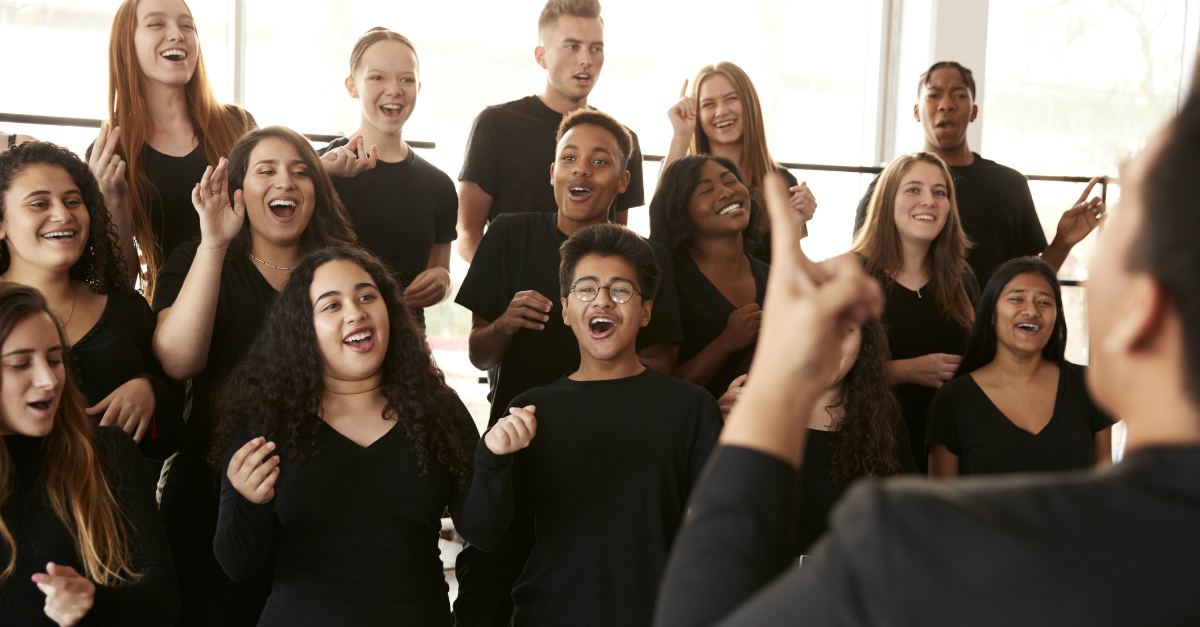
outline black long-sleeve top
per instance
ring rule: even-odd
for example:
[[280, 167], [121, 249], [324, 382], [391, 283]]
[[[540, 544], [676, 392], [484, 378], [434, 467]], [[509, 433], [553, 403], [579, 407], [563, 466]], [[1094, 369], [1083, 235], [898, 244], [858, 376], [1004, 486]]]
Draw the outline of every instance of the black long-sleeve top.
[[[80, 627], [98, 626], [131, 627], [173, 626], [180, 612], [180, 594], [171, 553], [154, 498], [153, 484], [137, 447], [129, 436], [116, 427], [96, 427], [97, 454], [103, 459], [107, 483], [127, 521], [134, 568], [144, 576], [130, 583], [111, 586], [96, 586], [93, 607], [79, 623]], [[45, 438], [11, 435], [2, 437], [12, 461], [16, 482], [14, 494], [5, 502], [0, 514], [17, 544], [16, 571], [0, 585], [0, 624], [24, 627], [57, 626], [44, 613], [46, 597], [30, 579], [34, 574], [44, 573], [48, 562], [71, 567], [86, 576], [71, 533], [53, 511], [39, 485], [38, 477], [46, 463]], [[12, 548], [0, 541], [0, 564], [8, 564]]]
[[724, 627], [792, 625], [1122, 625], [1200, 625], [1200, 540], [1200, 447], [1154, 448], [1129, 453], [1122, 464], [1106, 470], [964, 479], [947, 484], [910, 478], [858, 482], [834, 512], [830, 531], [800, 568], [789, 568], [789, 559], [778, 550], [786, 533], [789, 495], [795, 476], [794, 468], [775, 458], [743, 447], [725, 447], [715, 453], [696, 492], [662, 586], [655, 624], [674, 627], [720, 625]]
[[[298, 466], [281, 453], [280, 472], [273, 500], [256, 505], [239, 494], [223, 471], [219, 520], [213, 547], [218, 560], [233, 581], [241, 581], [258, 575], [275, 557], [273, 588], [258, 624], [263, 627], [282, 626], [370, 625], [449, 626], [451, 616], [438, 541], [443, 513], [447, 508], [464, 538], [474, 534], [471, 524], [480, 518], [467, 499], [473, 483], [460, 483], [437, 458], [427, 459], [428, 475], [421, 478], [403, 426], [398, 423], [377, 440], [364, 448], [326, 425], [318, 433], [319, 456]], [[458, 557], [460, 600], [472, 599], [472, 563], [489, 557], [468, 545]], [[258, 434], [241, 433], [231, 441], [225, 459], [226, 472], [233, 453]], [[464, 616], [464, 603], [456, 602], [456, 624], [485, 622], [489, 616]], [[456, 399], [459, 417], [476, 440], [476, 428], [466, 408]]]
[[152, 339], [156, 324], [156, 318], [148, 303], [140, 295], [113, 290], [107, 294], [107, 301], [98, 322], [70, 349], [71, 364], [77, 383], [90, 405], [94, 406], [118, 388], [136, 378], [145, 378], [151, 385], [155, 398], [154, 419], [139, 444], [143, 457], [160, 462], [175, 452], [183, 425], [182, 408], [169, 379], [153, 354]]
[[646, 368], [640, 375], [615, 380], [577, 381], [566, 378], [516, 397], [515, 406], [535, 405], [539, 428], [529, 447], [512, 455], [494, 456], [482, 440], [477, 448], [475, 484], [486, 488], [472, 491], [472, 498], [489, 498], [483, 534], [463, 531], [464, 538], [488, 550], [499, 544], [503, 536], [520, 537], [523, 526], [532, 528], [535, 541], [521, 577], [513, 591], [513, 626], [556, 625], [619, 627], [650, 624], [656, 591], [690, 491], [721, 430], [722, 421], [714, 399], [701, 387]]

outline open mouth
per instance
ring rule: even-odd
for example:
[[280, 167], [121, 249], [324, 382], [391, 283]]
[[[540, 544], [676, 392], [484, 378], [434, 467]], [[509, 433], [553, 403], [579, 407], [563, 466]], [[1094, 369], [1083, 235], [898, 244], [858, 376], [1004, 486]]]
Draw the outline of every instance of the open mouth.
[[581, 73], [573, 76], [574, 80], [581, 83], [589, 83], [592, 79], [592, 75], [585, 73]]
[[43, 412], [48, 411], [51, 407], [53, 403], [53, 399], [46, 399], [48, 400], [37, 401], [29, 403], [29, 407], [30, 406], [38, 410]]
[[722, 129], [727, 128], [733, 126], [736, 122], [736, 120], [727, 120], [714, 124], [714, 128], [718, 129]]
[[392, 104], [390, 103], [381, 105], [380, 108], [386, 117], [394, 118], [400, 116], [404, 109], [404, 106], [399, 104]]
[[953, 122], [948, 120], [944, 120], [937, 123], [935, 127], [939, 130], [947, 130], [955, 128], [957, 125]]
[[731, 204], [721, 209], [717, 214], [719, 216], [724, 216], [736, 213], [740, 213], [742, 210], [742, 204], [740, 201], [736, 201]]
[[299, 203], [292, 199], [281, 198], [272, 200], [268, 203], [268, 207], [273, 215], [278, 218], [285, 221], [289, 220], [294, 216]]
[[185, 50], [178, 48], [173, 48], [162, 51], [160, 54], [161, 57], [169, 61], [178, 62], [184, 61], [187, 57], [187, 53]]
[[343, 343], [357, 352], [366, 352], [373, 348], [374, 342], [374, 334], [373, 329], [367, 328], [357, 329], [343, 339]]
[[598, 315], [589, 320], [588, 324], [589, 332], [592, 338], [597, 339], [602, 339], [611, 336], [615, 331], [615, 323], [612, 318], [604, 315]]
[[1040, 330], [1041, 326], [1031, 323], [1021, 323], [1016, 325], [1016, 328], [1023, 333], [1030, 335], [1036, 335]]
[[66, 240], [73, 239], [77, 232], [73, 230], [57, 230], [51, 232], [45, 233], [41, 235], [42, 238], [50, 240]]
[[568, 192], [571, 200], [575, 202], [581, 202], [587, 199], [594, 191], [589, 185], [577, 182], [569, 185]]
[[913, 215], [913, 219], [921, 222], [928, 223], [934, 223], [937, 221], [937, 217], [935, 215], [927, 213]]

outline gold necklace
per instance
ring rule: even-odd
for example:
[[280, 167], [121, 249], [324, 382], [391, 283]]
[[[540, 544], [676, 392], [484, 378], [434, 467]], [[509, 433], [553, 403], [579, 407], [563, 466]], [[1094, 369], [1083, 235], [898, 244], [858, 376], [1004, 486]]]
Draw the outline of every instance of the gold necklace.
[[265, 261], [257, 257], [251, 253], [247, 252], [250, 257], [268, 267], [278, 270], [288, 271], [296, 269], [299, 266], [293, 267], [282, 267], [276, 266]]

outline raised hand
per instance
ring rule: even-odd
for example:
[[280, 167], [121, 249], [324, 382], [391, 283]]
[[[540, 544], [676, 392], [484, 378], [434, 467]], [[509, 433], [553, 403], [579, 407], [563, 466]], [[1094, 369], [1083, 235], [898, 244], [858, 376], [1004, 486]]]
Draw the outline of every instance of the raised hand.
[[419, 273], [404, 291], [404, 297], [409, 306], [422, 308], [436, 306], [445, 299], [451, 288], [452, 283], [449, 271], [442, 267], [436, 266]]
[[1067, 247], [1073, 247], [1081, 241], [1097, 227], [1103, 220], [1105, 216], [1105, 205], [1098, 196], [1088, 200], [1088, 196], [1101, 177], [1094, 177], [1089, 182], [1087, 186], [1072, 208], [1064, 212], [1058, 223], [1055, 239]]
[[549, 319], [548, 313], [553, 309], [551, 301], [537, 292], [532, 290], [517, 292], [504, 314], [493, 323], [494, 329], [503, 334], [512, 336], [520, 329], [542, 330]]
[[377, 163], [377, 146], [373, 145], [367, 154], [362, 135], [354, 135], [346, 145], [331, 150], [320, 158], [330, 176], [345, 177], [353, 177], [362, 172], [374, 168]]
[[46, 574], [34, 574], [31, 579], [46, 596], [44, 614], [62, 627], [71, 627], [83, 619], [94, 605], [95, 584], [78, 573], [71, 567], [58, 565], [50, 561], [47, 565]]
[[748, 379], [748, 375], [741, 375], [732, 381], [728, 387], [726, 392], [718, 400], [718, 404], [723, 417], [727, 419], [730, 414], [745, 390], [745, 384]]
[[498, 455], [507, 455], [523, 449], [529, 445], [536, 433], [535, 405], [522, 408], [510, 407], [510, 414], [499, 421], [485, 435], [485, 444], [492, 453]]
[[207, 167], [200, 182], [194, 188], [192, 192], [193, 205], [199, 215], [201, 231], [201, 245], [212, 248], [226, 248], [239, 233], [245, 218], [245, 208], [242, 190], [235, 191], [232, 206], [227, 191], [228, 179], [227, 175], [228, 161], [223, 157], [215, 169], [211, 166]]
[[101, 126], [100, 132], [92, 146], [91, 156], [88, 162], [89, 167], [99, 184], [102, 194], [111, 202], [116, 199], [125, 199], [128, 189], [125, 177], [126, 163], [115, 153], [122, 128], [116, 127], [109, 133], [109, 125], [106, 123]]
[[141, 377], [130, 380], [116, 389], [93, 407], [86, 409], [86, 413], [93, 416], [103, 414], [99, 424], [103, 426], [117, 426], [132, 436], [135, 442], [140, 442], [150, 425], [155, 414], [156, 402], [152, 386], [146, 378]]
[[817, 207], [817, 203], [812, 192], [808, 187], [806, 182], [802, 182], [798, 185], [790, 188], [789, 207], [799, 215], [801, 216], [801, 222], [806, 223], [814, 217]]
[[753, 344], [758, 338], [762, 320], [762, 312], [760, 307], [756, 302], [733, 311], [728, 317], [726, 326], [721, 335], [721, 339], [731, 351], [743, 349]]
[[266, 458], [275, 448], [275, 444], [259, 437], [252, 440], [235, 452], [228, 466], [227, 475], [235, 489], [245, 498], [254, 504], [265, 504], [274, 497], [274, 486], [279, 474], [279, 458], [277, 454]]
[[697, 122], [697, 106], [695, 100], [687, 94], [688, 79], [685, 79], [678, 101], [668, 111], [668, 116], [671, 122], [675, 135], [691, 137], [695, 130]]

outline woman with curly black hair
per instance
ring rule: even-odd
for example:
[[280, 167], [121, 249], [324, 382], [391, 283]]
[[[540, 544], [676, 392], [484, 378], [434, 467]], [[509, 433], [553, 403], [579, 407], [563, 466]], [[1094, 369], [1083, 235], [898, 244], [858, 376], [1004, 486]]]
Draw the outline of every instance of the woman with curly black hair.
[[[222, 567], [236, 582], [257, 575], [275, 558], [273, 589], [258, 625], [449, 625], [450, 616], [437, 541], [442, 513], [448, 507], [463, 535], [470, 535], [471, 513], [466, 511], [478, 434], [471, 417], [434, 362], [394, 276], [372, 254], [357, 248], [329, 248], [312, 253], [297, 267], [275, 302], [258, 337], [222, 389], [217, 404], [217, 437], [209, 459], [224, 470], [215, 550]], [[469, 546], [458, 559], [470, 559], [477, 551]]]
[[651, 228], [650, 239], [664, 244], [672, 253], [685, 342], [678, 349], [677, 364], [671, 374], [706, 387], [714, 397], [720, 397], [735, 378], [748, 372], [761, 320], [761, 311], [769, 267], [752, 254], [760, 238], [761, 208], [731, 160], [707, 155], [688, 155], [675, 160], [665, 171], [650, 206]]
[[127, 268], [101, 192], [86, 163], [64, 148], [45, 142], [28, 142], [0, 154], [0, 279], [34, 287], [46, 296], [70, 343], [70, 370], [90, 406], [86, 413], [97, 418], [102, 426], [118, 426], [133, 436], [146, 458], [160, 463], [170, 455], [183, 422], [179, 404], [150, 346], [156, 322], [147, 302], [129, 286]]
[[[792, 527], [793, 555], [803, 555], [826, 530], [830, 511], [855, 478], [918, 472], [899, 403], [894, 396], [888, 378], [889, 353], [887, 336], [879, 320], [871, 320], [863, 325], [847, 324], [845, 337], [842, 341], [842, 359], [833, 381], [825, 386], [813, 413], [807, 419], [808, 435], [799, 479], [796, 483], [795, 508]], [[726, 416], [742, 393], [743, 387], [735, 386], [719, 401]]]
[[217, 522], [219, 478], [206, 461], [211, 443], [212, 393], [248, 349], [271, 303], [306, 253], [326, 246], [352, 244], [355, 238], [349, 219], [318, 156], [303, 135], [277, 125], [249, 132], [236, 143], [228, 159], [207, 170], [192, 192], [192, 202], [201, 220], [201, 241], [179, 244], [162, 269], [153, 298], [158, 320], [153, 347], [168, 374], [179, 380], [190, 378], [190, 414], [179, 452], [166, 471], [160, 506], [180, 572], [184, 609], [180, 625], [254, 626], [269, 591], [269, 573], [252, 582], [232, 583], [218, 564], [211, 548]]

